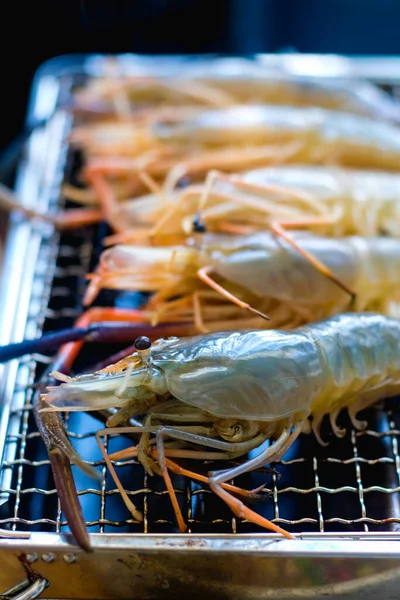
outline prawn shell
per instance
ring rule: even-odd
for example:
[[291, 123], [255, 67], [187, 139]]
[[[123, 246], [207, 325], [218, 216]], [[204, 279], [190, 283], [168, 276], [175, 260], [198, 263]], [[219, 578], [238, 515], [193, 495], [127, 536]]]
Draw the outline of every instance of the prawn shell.
[[182, 339], [169, 345], [166, 351], [152, 351], [152, 363], [164, 373], [169, 393], [183, 402], [219, 417], [249, 420], [272, 421], [302, 412], [308, 414], [313, 401], [323, 390], [324, 378], [317, 348], [304, 332], [250, 331], [239, 332], [222, 332]]
[[112, 398], [112, 407], [123, 407], [127, 402], [126, 398], [118, 398], [115, 394], [123, 379], [124, 375], [119, 373], [111, 374], [106, 374], [94, 373], [96, 374], [76, 377], [71, 382], [61, 384], [54, 388], [50, 388], [44, 399], [47, 406], [56, 409], [60, 407], [68, 411], [75, 411], [95, 409], [105, 409], [110, 407], [110, 398]]
[[[221, 249], [210, 252], [212, 265], [217, 273], [228, 281], [239, 285], [262, 298], [268, 297], [290, 302], [295, 298], [298, 302], [313, 303], [318, 297], [331, 303], [338, 302], [343, 304], [347, 299], [343, 291], [323, 274], [295, 249], [267, 232], [263, 232], [241, 237], [233, 238], [231, 243], [220, 244]], [[305, 250], [316, 257], [350, 287], [358, 281], [359, 271], [358, 258], [350, 241], [322, 237], [296, 231], [291, 237]]]
[[226, 109], [216, 109], [203, 112], [191, 118], [173, 123], [155, 123], [150, 129], [155, 138], [176, 142], [186, 142], [195, 136], [196, 142], [208, 145], [235, 144], [260, 144], [285, 141], [297, 137], [301, 138], [315, 135], [325, 144], [338, 144], [362, 148], [368, 151], [391, 153], [398, 156], [400, 152], [400, 130], [396, 125], [369, 117], [342, 112], [313, 108], [298, 108], [287, 106], [265, 106], [261, 105], [245, 106], [241, 105]]

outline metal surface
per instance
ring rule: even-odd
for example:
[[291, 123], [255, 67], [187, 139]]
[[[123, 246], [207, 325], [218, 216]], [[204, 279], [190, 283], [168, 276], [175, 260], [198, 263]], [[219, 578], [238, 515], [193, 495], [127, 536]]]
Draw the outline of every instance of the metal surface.
[[[340, 599], [381, 597], [387, 600], [397, 598], [400, 577], [399, 556], [399, 542], [384, 538], [366, 543], [361, 540], [343, 540], [338, 537], [317, 540], [311, 539], [302, 541], [302, 553], [297, 548], [299, 541], [280, 542], [264, 536], [159, 536], [141, 535], [128, 537], [94, 535], [94, 553], [88, 554], [72, 550], [66, 541], [46, 534], [33, 534], [31, 540], [24, 545], [23, 550], [28, 558], [32, 577], [38, 572], [51, 583], [43, 595], [52, 598], [140, 598], [144, 600], [156, 598], [174, 599], [187, 597], [220, 599], [233, 598], [239, 600], [273, 598], [279, 599], [333, 597]], [[14, 578], [26, 578], [24, 568], [19, 559], [21, 549], [19, 544], [10, 541], [7, 551], [0, 551], [3, 570], [13, 574]], [[378, 557], [374, 546], [378, 542], [382, 547]]]
[[1, 215], [0, 213], [0, 274], [2, 269], [3, 257], [6, 234], [8, 222], [6, 215]]
[[7, 590], [0, 597], [1, 598], [5, 597], [11, 600], [33, 600], [40, 596], [41, 594], [48, 585], [48, 581], [42, 577], [38, 577], [31, 582], [27, 579]]
[[317, 76], [323, 79], [360, 79], [370, 81], [380, 85], [400, 85], [400, 58], [396, 56], [363, 56], [351, 57], [334, 55], [283, 53], [285, 54], [258, 54], [257, 57], [261, 64], [270, 69], [282, 70], [300, 76]]
[[[213, 598], [288, 598], [303, 597], [374, 598], [380, 589], [384, 598], [396, 597], [400, 581], [400, 458], [399, 454], [400, 416], [395, 399], [367, 412], [368, 430], [357, 434], [343, 416], [342, 423], [348, 428], [346, 437], [338, 441], [326, 430], [327, 448], [321, 448], [312, 436], [303, 436], [276, 467], [278, 474], [256, 473], [243, 476], [235, 483], [249, 489], [265, 483], [262, 499], [253, 505], [254, 509], [297, 535], [296, 541], [283, 540], [237, 518], [210, 491], [182, 477], [172, 477], [188, 528], [188, 534], [179, 535], [167, 492], [160, 477], [149, 478], [135, 459], [117, 466], [117, 471], [133, 500], [144, 515], [144, 522], [136, 522], [128, 513], [104, 465], [93, 435], [102, 424], [87, 414], [72, 414], [67, 421], [71, 440], [79, 453], [101, 469], [102, 481], [100, 485], [78, 471], [74, 471], [86, 522], [93, 539], [94, 553], [86, 555], [73, 546], [60, 508], [46, 452], [35, 426], [31, 408], [33, 385], [50, 359], [44, 356], [30, 356], [0, 366], [1, 415], [0, 420], [0, 528], [31, 534], [28, 540], [0, 538], [0, 590], [14, 585], [19, 580], [38, 573], [51, 582], [44, 594], [48, 597], [91, 598], [157, 598], [176, 598], [203, 593]], [[70, 325], [80, 313], [86, 275], [103, 233], [95, 228], [60, 236], [51, 229], [13, 217], [10, 225], [0, 290], [0, 345]], [[32, 134], [24, 162], [20, 167], [17, 188], [21, 201], [52, 212], [64, 204], [59, 191], [64, 174], [75, 171], [67, 145], [70, 117], [55, 107], [68, 95], [78, 73], [93, 72], [104, 63], [104, 56], [47, 63], [35, 80], [29, 119], [49, 117], [48, 125]], [[151, 63], [149, 59], [125, 56], [120, 61], [143, 70]], [[129, 440], [117, 438], [108, 443], [112, 451], [129, 445]], [[94, 349], [84, 355], [85, 364], [96, 363], [98, 350]]]

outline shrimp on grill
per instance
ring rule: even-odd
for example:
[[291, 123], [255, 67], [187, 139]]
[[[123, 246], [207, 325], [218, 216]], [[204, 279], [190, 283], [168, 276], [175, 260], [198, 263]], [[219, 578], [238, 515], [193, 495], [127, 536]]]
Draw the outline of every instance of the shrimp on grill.
[[240, 105], [226, 108], [176, 112], [172, 117], [159, 115], [142, 123], [120, 118], [116, 121], [98, 122], [75, 127], [71, 134], [71, 143], [83, 151], [86, 162], [81, 175], [90, 185], [90, 175], [101, 173], [111, 181], [129, 178], [133, 180], [142, 170], [159, 180], [169, 174], [169, 179], [178, 180], [185, 176], [198, 179], [211, 169], [234, 172], [267, 165], [289, 162], [320, 164], [333, 164], [357, 168], [374, 168], [398, 171], [400, 152], [400, 129], [392, 123], [361, 115], [315, 108], [304, 108], [285, 106]]
[[[152, 348], [148, 338], [139, 338], [136, 343], [137, 352], [122, 361], [94, 374], [71, 378], [68, 382], [51, 389], [43, 396], [44, 410], [65, 411], [87, 411], [115, 407], [120, 408], [120, 419], [125, 420], [131, 415], [145, 415], [143, 428], [110, 428], [109, 433], [141, 432], [145, 440], [132, 450], [149, 471], [159, 467], [168, 482], [168, 457], [215, 460], [237, 457], [245, 454], [269, 440], [273, 443], [253, 458], [238, 466], [210, 474], [208, 482], [212, 490], [228, 504], [235, 514], [270, 529], [272, 524], [248, 508], [222, 486], [233, 478], [281, 458], [301, 432], [313, 432], [321, 443], [320, 428], [324, 416], [328, 414], [335, 435], [341, 437], [346, 433], [337, 423], [338, 414], [346, 407], [354, 427], [361, 430], [367, 424], [357, 419], [358, 413], [380, 399], [400, 394], [399, 348], [400, 344], [400, 320], [373, 313], [351, 313], [340, 315], [287, 332], [279, 330], [254, 330], [212, 333], [189, 338], [160, 340]], [[172, 486], [167, 483], [180, 525], [185, 525]], [[173, 446], [164, 445], [164, 439], [173, 441]], [[113, 416], [111, 426], [119, 421]]]
[[[158, 190], [164, 178], [164, 198], [184, 176], [194, 180], [201, 178], [212, 169], [234, 172], [290, 162], [318, 164], [335, 164], [348, 167], [383, 169], [397, 171], [400, 157], [400, 128], [388, 122], [354, 114], [314, 108], [303, 108], [283, 106], [248, 106], [241, 105], [221, 109], [186, 111], [171, 118], [160, 115], [142, 122], [127, 118], [78, 126], [71, 132], [71, 144], [83, 151], [85, 162], [80, 177], [91, 189], [85, 190], [68, 185], [64, 191], [70, 199], [89, 204], [100, 204], [102, 218], [108, 220], [119, 197], [141, 195], [146, 188], [143, 179], [145, 173], [146, 182]], [[78, 226], [84, 221], [100, 218], [92, 210], [89, 214], [73, 215]]]
[[[233, 236], [213, 234], [203, 234], [185, 245], [165, 247], [147, 247], [119, 245], [109, 248], [102, 253], [97, 271], [91, 275], [85, 301], [87, 305], [91, 303], [101, 288], [155, 292], [144, 308], [143, 317], [152, 319], [153, 325], [158, 321], [192, 321], [197, 331], [229, 329], [276, 327], [289, 327], [337, 313], [349, 307], [349, 295], [343, 292], [351, 290], [355, 293], [354, 310], [374, 310], [389, 314], [398, 310], [400, 286], [400, 240], [381, 237], [367, 239], [356, 237], [332, 239], [297, 231], [293, 237], [297, 248], [267, 232], [259, 232], [246, 236]], [[243, 309], [253, 313], [246, 319]], [[323, 273], [317, 268], [321, 264], [325, 267]], [[267, 315], [271, 321], [264, 321], [261, 317]], [[310, 262], [310, 256], [318, 263]]]
[[[353, 235], [374, 236], [383, 234], [395, 237], [400, 237], [400, 174], [386, 172], [353, 170], [309, 165], [286, 165], [255, 170], [233, 175], [210, 171], [204, 184], [193, 184], [181, 189], [164, 190], [158, 186], [153, 187], [153, 193], [140, 197], [120, 202], [113, 187], [99, 174], [93, 174], [96, 187], [103, 198], [108, 195], [106, 219], [116, 233], [105, 239], [105, 244], [150, 242], [156, 244], [183, 241], [192, 230], [193, 222], [199, 213], [207, 231], [246, 232], [262, 229], [277, 221], [292, 227], [310, 228], [326, 235]], [[43, 219], [61, 228], [94, 223], [104, 218], [104, 211], [94, 207], [87, 209], [71, 209], [55, 215], [43, 215], [34, 210], [21, 205], [13, 192], [2, 185], [0, 189], [0, 207], [9, 210], [21, 210], [29, 217]], [[81, 200], [88, 204], [96, 203], [96, 196], [85, 196], [91, 190], [80, 190]], [[148, 188], [155, 183], [142, 172], [140, 178]]]
[[[374, 171], [363, 171], [304, 166], [290, 166], [250, 171], [243, 176], [244, 181], [252, 186], [262, 185], [282, 187], [282, 195], [286, 189], [292, 192], [292, 204], [288, 195], [284, 204], [299, 212], [299, 219], [310, 217], [311, 227], [313, 219], [319, 218], [321, 226], [326, 216], [326, 232], [333, 231], [338, 235], [351, 235], [356, 234], [365, 236], [388, 235], [395, 237], [400, 237], [400, 176], [394, 173]], [[311, 198], [308, 208], [304, 196]], [[311, 203], [312, 198], [315, 202], [315, 207]], [[296, 203], [296, 192], [299, 198]]]
[[150, 242], [155, 245], [181, 241], [191, 232], [195, 218], [200, 219], [208, 232], [219, 232], [243, 233], [264, 229], [276, 222], [284, 223], [286, 227], [309, 228], [325, 235], [359, 235], [371, 237], [383, 234], [395, 237], [400, 237], [400, 175], [386, 172], [351, 170], [319, 166], [301, 165], [286, 165], [255, 170], [233, 175], [212, 171], [207, 176], [204, 184], [192, 184], [183, 189], [176, 189], [165, 195], [155, 193], [132, 200], [114, 204], [109, 213], [109, 221], [116, 233], [106, 238], [105, 244]]
[[[363, 114], [370, 114], [373, 110], [372, 105], [359, 94], [332, 83], [327, 84], [283, 74], [275, 75], [263, 72], [249, 76], [243, 69], [236, 76], [232, 77], [223, 72], [218, 72], [218, 76], [194, 76], [191, 65], [190, 72], [179, 77], [165, 76], [107, 76], [96, 78], [91, 78], [85, 86], [74, 92], [74, 108], [81, 111], [91, 111], [95, 114], [108, 116], [112, 114], [129, 115], [148, 107], [183, 107], [188, 105], [222, 107], [237, 104], [264, 104], [298, 106], [315, 106], [328, 109], [341, 110]], [[255, 64], [248, 64], [245, 68], [252, 68]]]

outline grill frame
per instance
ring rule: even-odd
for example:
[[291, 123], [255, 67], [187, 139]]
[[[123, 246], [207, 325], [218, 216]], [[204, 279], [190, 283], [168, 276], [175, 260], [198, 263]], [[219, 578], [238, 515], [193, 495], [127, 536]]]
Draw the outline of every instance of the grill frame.
[[[280, 582], [279, 569], [272, 559], [278, 558], [292, 568], [301, 559], [313, 558], [327, 584], [337, 583], [329, 573], [329, 564], [334, 561], [353, 558], [353, 565], [342, 581], [354, 579], [363, 586], [359, 573], [359, 561], [363, 561], [375, 573], [387, 572], [389, 566], [383, 560], [391, 556], [390, 568], [395, 570], [400, 553], [399, 533], [388, 531], [374, 532], [359, 531], [323, 532], [325, 522], [321, 505], [321, 493], [339, 493], [320, 485], [317, 458], [313, 456], [314, 486], [303, 491], [316, 494], [317, 518], [313, 521], [322, 531], [301, 533], [301, 542], [282, 541], [272, 534], [258, 533], [236, 535], [237, 519], [230, 519], [231, 532], [181, 535], [148, 532], [145, 525], [144, 533], [103, 533], [108, 524], [104, 510], [106, 499], [116, 491], [106, 494], [104, 487], [100, 490], [100, 533], [92, 534], [92, 543], [102, 558], [97, 562], [76, 549], [64, 527], [58, 507], [54, 533], [28, 531], [30, 537], [26, 540], [0, 539], [0, 555], [13, 566], [8, 572], [0, 575], [1, 588], [15, 583], [15, 573], [22, 568], [15, 558], [22, 554], [29, 557], [34, 568], [40, 565], [40, 574], [49, 575], [52, 585], [49, 594], [53, 597], [64, 597], [62, 586], [54, 584], [60, 572], [68, 572], [77, 563], [95, 569], [101, 583], [110, 575], [110, 565], [123, 559], [131, 573], [142, 572], [135, 559], [143, 554], [143, 565], [154, 571], [154, 556], [163, 558], [175, 566], [181, 561], [190, 570], [195, 562], [205, 568], [212, 557], [221, 556], [220, 568], [241, 585], [245, 584], [229, 565], [230, 557], [240, 558], [250, 571], [258, 575], [262, 566], [266, 583], [279, 590], [290, 588], [290, 576], [286, 582]], [[48, 118], [46, 125], [33, 133], [28, 144], [26, 158], [20, 165], [16, 188], [23, 203], [44, 210], [57, 210], [59, 206], [60, 187], [68, 155], [67, 136], [72, 121], [68, 114], [56, 107], [65, 99], [77, 77], [98, 74], [104, 67], [106, 57], [96, 55], [87, 57], [65, 57], [45, 63], [36, 76], [31, 95], [28, 123]], [[0, 318], [0, 343], [4, 344], [24, 338], [39, 335], [45, 321], [47, 301], [54, 276], [60, 275], [56, 260], [59, 251], [60, 235], [49, 227], [44, 230], [13, 215], [10, 220], [0, 295], [5, 301]], [[47, 363], [47, 358], [35, 355], [0, 366], [0, 390], [3, 401], [0, 423], [0, 454], [3, 466], [0, 472], [0, 506], [9, 502], [14, 468], [18, 471], [15, 488], [18, 525], [25, 525], [19, 521], [18, 510], [24, 491], [22, 483], [27, 462], [25, 456], [26, 442], [35, 437], [34, 432], [28, 433], [30, 414], [29, 399], [32, 389], [25, 395], [25, 387], [33, 381], [38, 360]], [[376, 490], [364, 489], [360, 469], [364, 458], [358, 456], [358, 439], [365, 435], [389, 438], [397, 486], [386, 487], [380, 492], [396, 497], [400, 483], [400, 459], [397, 446], [398, 432], [394, 418], [387, 424], [381, 423], [382, 413], [379, 409], [370, 414], [383, 430], [377, 432], [371, 429], [357, 436], [353, 431], [351, 438], [353, 454], [348, 463], [355, 465], [356, 483], [348, 492], [359, 495], [362, 526], [370, 524], [365, 512], [365, 495]], [[151, 65], [156, 65], [158, 71], [166, 65], [175, 73], [182, 63], [208, 65], [208, 60], [185, 57], [139, 57], [124, 55], [118, 58], [124, 69], [147, 73]], [[144, 590], [154, 593], [158, 581], [163, 587], [162, 569], [156, 569], [156, 573], [145, 577]], [[99, 587], [84, 591], [76, 584], [68, 592], [68, 597], [99, 597]], [[62, 308], [46, 317], [72, 319], [77, 316], [75, 308]], [[101, 593], [101, 597], [125, 597], [126, 581], [115, 583], [115, 592]], [[279, 517], [278, 489], [276, 480], [271, 489], [275, 517]], [[176, 591], [179, 578], [165, 574], [169, 587], [162, 592], [168, 596], [170, 588]], [[355, 58], [350, 69], [342, 71], [343, 78], [354, 76], [357, 63]], [[300, 586], [297, 572], [297, 587], [311, 588], [313, 584], [304, 577]], [[218, 576], [209, 583], [214, 594], [219, 590]], [[400, 509], [396, 501], [394, 523], [400, 524]], [[0, 519], [0, 528], [11, 523], [9, 519]], [[89, 248], [81, 248], [82, 255], [88, 260]], [[6, 436], [15, 438], [16, 442], [5, 445]], [[245, 598], [250, 591], [241, 587], [241, 597]], [[78, 266], [72, 276], [85, 274]], [[390, 456], [385, 456], [381, 463], [390, 463]], [[288, 520], [278, 519], [278, 523], [285, 526]], [[362, 84], [359, 89], [368, 90], [368, 85]], [[208, 493], [202, 489], [196, 489], [195, 493]], [[35, 287], [42, 289], [35, 297]], [[189, 519], [192, 505], [188, 501]], [[380, 99], [388, 106], [386, 96]], [[144, 489], [149, 485], [145, 475]], [[374, 589], [371, 580], [366, 587]], [[397, 81], [379, 82], [389, 85]], [[353, 518], [345, 524], [355, 524]], [[54, 560], [45, 560], [50, 554]], [[56, 494], [54, 489], [45, 492]], [[75, 557], [71, 563], [67, 557]]]

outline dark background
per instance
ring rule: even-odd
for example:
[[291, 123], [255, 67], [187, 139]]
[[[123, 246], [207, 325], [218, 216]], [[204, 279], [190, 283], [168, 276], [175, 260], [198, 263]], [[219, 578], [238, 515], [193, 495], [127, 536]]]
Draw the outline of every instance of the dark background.
[[400, 55], [400, 0], [80, 0], [20, 1], [2, 3], [1, 19], [2, 29], [1, 41], [2, 77], [1, 109], [3, 117], [0, 132], [0, 149], [16, 135], [23, 125], [32, 78], [39, 65], [50, 58], [64, 54], [101, 52], [110, 53], [128, 52], [147, 53], [197, 53], [218, 52], [226, 54], [250, 54], [256, 52], [276, 52], [289, 51], [362, 55]]

